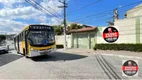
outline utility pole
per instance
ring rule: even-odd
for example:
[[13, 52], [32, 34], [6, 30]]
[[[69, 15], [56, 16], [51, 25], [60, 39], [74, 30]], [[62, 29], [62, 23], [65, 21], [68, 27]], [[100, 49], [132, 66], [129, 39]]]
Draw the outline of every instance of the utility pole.
[[114, 21], [118, 20], [119, 18], [118, 19], [119, 16], [117, 7], [114, 11]]
[[59, 3], [60, 1], [63, 5], [64, 6], [59, 6], [59, 8], [64, 8], [64, 21], [63, 19], [64, 23], [64, 49], [67, 49], [67, 45], [66, 36], [66, 9], [67, 5], [66, 0], [63, 1], [59, 0]]

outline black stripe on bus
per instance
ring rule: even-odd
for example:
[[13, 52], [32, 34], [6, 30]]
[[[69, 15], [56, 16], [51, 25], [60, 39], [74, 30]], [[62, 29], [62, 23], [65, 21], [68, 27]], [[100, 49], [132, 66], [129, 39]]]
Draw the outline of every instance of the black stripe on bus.
[[36, 47], [40, 47], [51, 46], [55, 44], [56, 43], [48, 43], [50, 44], [42, 45], [44, 44], [40, 45], [35, 45], [29, 44], [32, 46]]

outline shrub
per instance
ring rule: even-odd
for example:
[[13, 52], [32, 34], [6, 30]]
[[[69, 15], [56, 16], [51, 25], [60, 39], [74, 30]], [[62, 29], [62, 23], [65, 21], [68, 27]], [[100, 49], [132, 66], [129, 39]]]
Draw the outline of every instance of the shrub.
[[96, 44], [95, 48], [94, 46], [94, 51], [95, 49], [106, 50], [124, 50], [129, 51], [142, 52], [142, 44]]

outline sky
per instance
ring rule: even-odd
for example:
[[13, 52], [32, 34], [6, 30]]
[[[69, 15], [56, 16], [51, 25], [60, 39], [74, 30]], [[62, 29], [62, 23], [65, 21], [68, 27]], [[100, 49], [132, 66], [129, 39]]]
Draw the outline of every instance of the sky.
[[[62, 23], [63, 19], [63, 8], [59, 8], [58, 6], [62, 6], [63, 4], [57, 0], [31, 0], [29, 1], [34, 1], [38, 3], [44, 7], [44, 9], [40, 10], [35, 8], [30, 4], [24, 0], [0, 0], [0, 34], [16, 34], [22, 30], [26, 25], [33, 24], [41, 24], [54, 25], [58, 25]], [[113, 13], [113, 9], [134, 3], [142, 0], [67, 0], [67, 6], [66, 10], [67, 16], [67, 22], [70, 23], [77, 23], [95, 26], [103, 26], [107, 25], [107, 21], [111, 21], [112, 19]], [[141, 3], [138, 3], [124, 8], [120, 8], [119, 10], [120, 14], [119, 13], [119, 18], [123, 18], [124, 13], [126, 13], [126, 11], [132, 8]], [[107, 12], [107, 10], [109, 10], [112, 9], [111, 11]], [[93, 16], [90, 16], [91, 15]]]

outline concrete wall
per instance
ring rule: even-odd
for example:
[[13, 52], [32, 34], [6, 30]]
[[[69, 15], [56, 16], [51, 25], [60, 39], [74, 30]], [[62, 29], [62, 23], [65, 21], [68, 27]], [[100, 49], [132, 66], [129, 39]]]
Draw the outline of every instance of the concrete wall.
[[142, 43], [142, 16], [140, 19], [140, 43]]
[[97, 39], [96, 42], [97, 44], [106, 43], [108, 43], [103, 39], [102, 34], [103, 36], [103, 32], [106, 27], [106, 26], [102, 27], [98, 27], [98, 30], [96, 38]]
[[[135, 18], [129, 18], [115, 21], [114, 25], [115, 23], [115, 26], [114, 27], [118, 29], [116, 30], [118, 30], [120, 35], [119, 36], [118, 40], [115, 42], [113, 43], [119, 43], [117, 44], [123, 43], [127, 44], [128, 43], [134, 43], [132, 44], [138, 43], [142, 43], [142, 17], [137, 17]], [[108, 43], [103, 39], [102, 35], [105, 28], [109, 26], [105, 26], [103, 27], [98, 27], [97, 40], [96, 42], [99, 44], [102, 43]]]
[[[56, 44], [59, 45], [64, 45], [64, 35], [57, 35], [59, 36], [55, 36]], [[71, 35], [67, 35], [66, 37], [67, 41], [67, 47], [70, 48], [71, 48], [71, 38], [72, 40]]]
[[[71, 35], [67, 35], [67, 44], [68, 48], [85, 48], [90, 49], [94, 47], [95, 43], [95, 37], [94, 39], [95, 35], [95, 32], [85, 32], [81, 33], [72, 33]], [[61, 36], [55, 36], [56, 44], [59, 45], [64, 45], [64, 35], [59, 35]]]
[[141, 4], [137, 6], [132, 9], [127, 11], [127, 17], [129, 18], [137, 16], [142, 16], [141, 12], [142, 14], [142, 4]]
[[[114, 25], [115, 24], [114, 28], [115, 26], [118, 30], [120, 35], [119, 36], [118, 40], [115, 42], [113, 43], [135, 43], [133, 44], [138, 43], [142, 43], [142, 16], [141, 18], [142, 14], [141, 14], [142, 12], [142, 4], [140, 5], [139, 5], [132, 9], [128, 11], [127, 12], [127, 18], [125, 19], [123, 19], [115, 21]], [[102, 35], [104, 30], [107, 26], [103, 26], [105, 27], [98, 27], [97, 40], [97, 42], [98, 44], [103, 43], [108, 43], [103, 39]]]
[[131, 18], [133, 19], [127, 19], [119, 20], [115, 22], [115, 26], [116, 26], [119, 32], [119, 37], [117, 41], [115, 42], [118, 43], [136, 43], [136, 33], [135, 35], [136, 31], [135, 29], [136, 29], [135, 19]]
[[[113, 43], [119, 43], [117, 44], [122, 43], [126, 43], [124, 44], [130, 43], [134, 43], [132, 44], [138, 43], [136, 44], [142, 43], [142, 13], [141, 15], [142, 11], [142, 4], [139, 5], [128, 11], [127, 12], [127, 18], [123, 19], [120, 19], [114, 22], [115, 26], [113, 27], [116, 27], [118, 30], [120, 35], [119, 36], [118, 40], [115, 42]], [[98, 31], [97, 35], [96, 39], [97, 37], [97, 41], [96, 41], [98, 44], [103, 43], [108, 43], [103, 39], [102, 35], [104, 30], [107, 26], [103, 26], [105, 27], [98, 27]]]
[[[118, 29], [119, 33], [119, 37], [117, 41], [113, 43], [117, 43], [119, 44], [121, 43], [126, 44], [130, 43], [128, 44], [134, 44], [138, 43], [137, 44], [141, 43], [142, 45], [142, 17], [134, 17], [136, 18], [131, 18], [123, 19], [115, 21], [114, 25], [115, 23], [115, 26], [114, 27]], [[106, 26], [102, 27], [98, 27], [98, 30], [96, 35], [95, 32], [89, 32], [79, 33], [75, 33], [71, 35], [67, 35], [67, 38], [68, 48], [74, 47], [75, 48], [92, 48], [96, 45], [94, 44], [109, 43], [105, 41], [102, 36], [103, 32], [106, 27], [107, 27], [109, 26]], [[56, 36], [56, 43], [59, 44], [64, 44], [64, 36]]]

